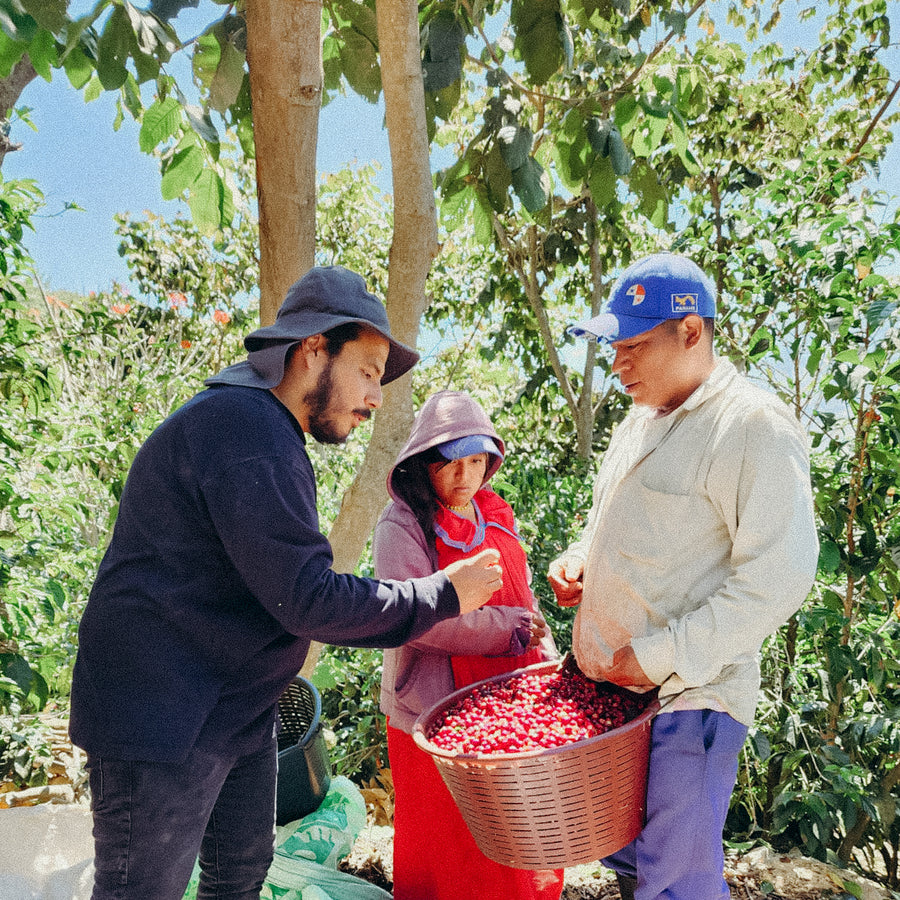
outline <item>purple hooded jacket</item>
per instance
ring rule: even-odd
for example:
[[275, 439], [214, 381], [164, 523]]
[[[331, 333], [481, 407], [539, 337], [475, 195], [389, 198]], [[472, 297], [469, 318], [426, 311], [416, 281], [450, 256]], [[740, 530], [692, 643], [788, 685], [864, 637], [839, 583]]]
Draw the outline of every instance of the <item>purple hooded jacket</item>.
[[[521, 607], [488, 606], [440, 623], [421, 636], [398, 648], [385, 651], [381, 695], [381, 709], [390, 719], [390, 725], [411, 734], [417, 716], [455, 689], [450, 659], [452, 655], [512, 656], [523, 654], [527, 646], [530, 618], [527, 611]], [[373, 550], [376, 578], [403, 578], [431, 575], [437, 568], [437, 552], [433, 541], [427, 540], [411, 508], [397, 495], [394, 484], [398, 466], [409, 458], [445, 442], [469, 435], [487, 434], [505, 451], [504, 443], [478, 403], [465, 392], [443, 391], [435, 394], [425, 403], [416, 418], [409, 438], [388, 475], [387, 488], [392, 500], [382, 514], [375, 528]], [[548, 632], [541, 649], [548, 660], [557, 656], [555, 645]], [[503, 460], [491, 454], [484, 483], [494, 475]]]

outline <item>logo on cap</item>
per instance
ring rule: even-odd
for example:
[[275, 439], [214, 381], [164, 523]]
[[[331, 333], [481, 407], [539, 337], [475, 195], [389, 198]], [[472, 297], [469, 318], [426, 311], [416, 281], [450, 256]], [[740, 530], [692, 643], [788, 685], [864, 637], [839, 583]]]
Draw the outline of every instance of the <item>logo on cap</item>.
[[671, 295], [672, 309], [672, 313], [684, 313], [697, 312], [699, 303], [698, 302], [698, 293], [682, 293]]
[[644, 301], [646, 293], [644, 287], [640, 284], [634, 284], [625, 291], [626, 295], [633, 298], [632, 306], [640, 305]]

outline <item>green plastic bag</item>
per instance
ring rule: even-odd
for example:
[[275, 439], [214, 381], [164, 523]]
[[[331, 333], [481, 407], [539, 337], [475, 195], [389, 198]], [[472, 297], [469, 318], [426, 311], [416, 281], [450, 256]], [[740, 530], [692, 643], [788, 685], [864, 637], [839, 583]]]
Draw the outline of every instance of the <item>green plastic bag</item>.
[[[338, 862], [349, 854], [366, 821], [365, 803], [359, 790], [347, 777], [337, 776], [332, 779], [329, 789], [319, 808], [305, 817], [277, 828], [275, 854], [260, 895], [260, 900], [390, 900], [391, 894], [364, 880], [337, 870]], [[200, 866], [196, 865], [183, 900], [196, 900]]]
[[332, 781], [327, 793], [318, 809], [301, 819], [279, 827], [276, 834], [276, 856], [300, 859], [336, 869], [339, 861], [350, 853], [356, 839], [366, 823], [365, 803], [359, 790], [347, 777], [337, 776]]
[[276, 855], [260, 895], [260, 900], [391, 900], [391, 894], [364, 880], [328, 867], [300, 859]]

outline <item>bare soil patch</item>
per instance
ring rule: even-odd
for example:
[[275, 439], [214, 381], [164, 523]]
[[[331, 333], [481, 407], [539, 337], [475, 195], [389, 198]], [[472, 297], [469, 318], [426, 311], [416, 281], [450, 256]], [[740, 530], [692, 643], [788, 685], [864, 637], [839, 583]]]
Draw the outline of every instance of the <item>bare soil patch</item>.
[[[758, 848], [742, 855], [730, 855], [726, 861], [726, 878], [730, 886], [733, 900], [852, 900], [856, 896], [845, 888], [845, 883], [854, 885], [853, 891], [859, 890], [863, 900], [890, 900], [892, 894], [882, 886], [850, 871], [837, 869], [795, 853], [787, 855], [776, 854], [766, 848]], [[393, 830], [390, 826], [370, 825], [358, 838], [351, 853], [341, 864], [341, 869], [390, 891], [392, 886], [392, 852]], [[598, 864], [567, 868], [562, 900], [620, 900], [614, 875]]]

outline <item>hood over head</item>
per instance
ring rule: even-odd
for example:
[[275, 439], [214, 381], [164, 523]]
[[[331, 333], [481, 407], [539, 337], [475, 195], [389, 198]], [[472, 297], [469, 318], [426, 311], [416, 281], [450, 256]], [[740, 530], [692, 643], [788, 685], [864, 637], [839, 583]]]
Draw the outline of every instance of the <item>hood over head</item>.
[[387, 477], [387, 490], [393, 500], [399, 499], [394, 486], [394, 477], [402, 477], [402, 464], [411, 457], [461, 438], [477, 435], [489, 437], [500, 452], [500, 456], [490, 452], [484, 483], [488, 482], [500, 467], [505, 449], [505, 445], [487, 415], [478, 402], [466, 392], [446, 390], [436, 393], [429, 398], [417, 414], [408, 439]]

